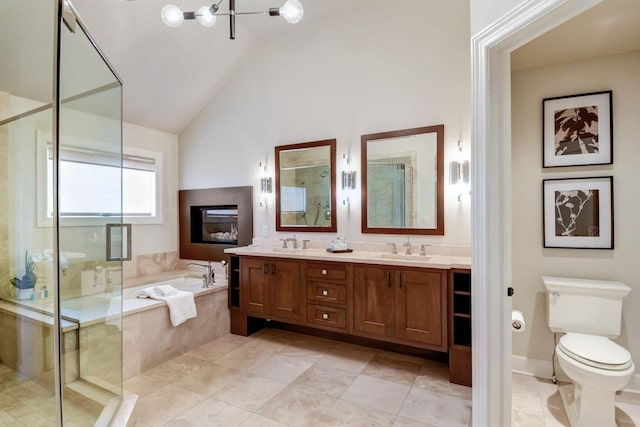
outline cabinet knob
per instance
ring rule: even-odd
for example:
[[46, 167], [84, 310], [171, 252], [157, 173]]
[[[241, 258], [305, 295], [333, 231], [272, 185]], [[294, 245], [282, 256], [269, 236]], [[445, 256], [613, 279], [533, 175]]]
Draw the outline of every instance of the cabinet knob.
[[329, 316], [327, 313], [323, 313], [322, 317], [324, 320], [328, 320]]
[[328, 296], [328, 290], [323, 290], [322, 293], [323, 296]]
[[321, 274], [323, 275], [327, 275], [327, 270], [323, 269], [322, 271], [321, 269]]

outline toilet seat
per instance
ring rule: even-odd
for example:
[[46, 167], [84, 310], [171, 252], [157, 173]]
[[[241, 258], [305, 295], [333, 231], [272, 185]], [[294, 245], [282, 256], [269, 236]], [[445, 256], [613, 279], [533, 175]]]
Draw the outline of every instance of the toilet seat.
[[564, 354], [573, 359], [588, 366], [605, 370], [618, 371], [628, 369], [632, 364], [631, 356], [628, 350], [622, 347], [605, 337], [592, 335], [573, 333], [568, 333], [560, 339], [558, 347]]

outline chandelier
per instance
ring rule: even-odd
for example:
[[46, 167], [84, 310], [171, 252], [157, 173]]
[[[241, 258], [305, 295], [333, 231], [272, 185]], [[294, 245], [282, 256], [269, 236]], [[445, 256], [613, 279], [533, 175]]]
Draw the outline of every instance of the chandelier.
[[227, 13], [220, 13], [219, 6], [225, 0], [222, 0], [209, 6], [203, 6], [196, 12], [192, 11], [184, 12], [178, 7], [171, 4], [163, 7], [161, 13], [162, 20], [168, 27], [177, 27], [181, 25], [184, 20], [196, 20], [206, 27], [212, 27], [216, 22], [218, 16], [229, 16], [230, 34], [230, 39], [235, 39], [235, 17], [241, 15], [258, 15], [281, 16], [288, 22], [293, 24], [297, 23], [302, 19], [304, 11], [301, 3], [297, 0], [287, 0], [283, 6], [279, 8], [269, 8], [269, 10], [264, 12], [237, 12], [235, 6], [235, 0], [228, 0], [229, 5]]

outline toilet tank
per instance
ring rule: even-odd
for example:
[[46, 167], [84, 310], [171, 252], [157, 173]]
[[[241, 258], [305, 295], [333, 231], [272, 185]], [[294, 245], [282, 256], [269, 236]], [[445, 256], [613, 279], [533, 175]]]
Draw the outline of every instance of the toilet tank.
[[569, 332], [606, 336], [610, 338], [615, 338], [620, 335], [622, 304], [623, 298], [627, 296], [632, 288], [620, 282], [543, 276], [542, 278], [547, 292], [548, 324], [552, 331], [564, 333]]

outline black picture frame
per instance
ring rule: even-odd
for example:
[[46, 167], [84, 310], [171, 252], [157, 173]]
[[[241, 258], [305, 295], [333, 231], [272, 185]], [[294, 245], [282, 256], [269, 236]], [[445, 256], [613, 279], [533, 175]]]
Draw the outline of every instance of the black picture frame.
[[601, 176], [599, 177], [551, 179], [543, 179], [543, 239], [545, 248], [598, 249], [614, 249], [614, 233], [613, 176]]
[[543, 99], [543, 168], [613, 164], [613, 129], [612, 90], [603, 91]]

